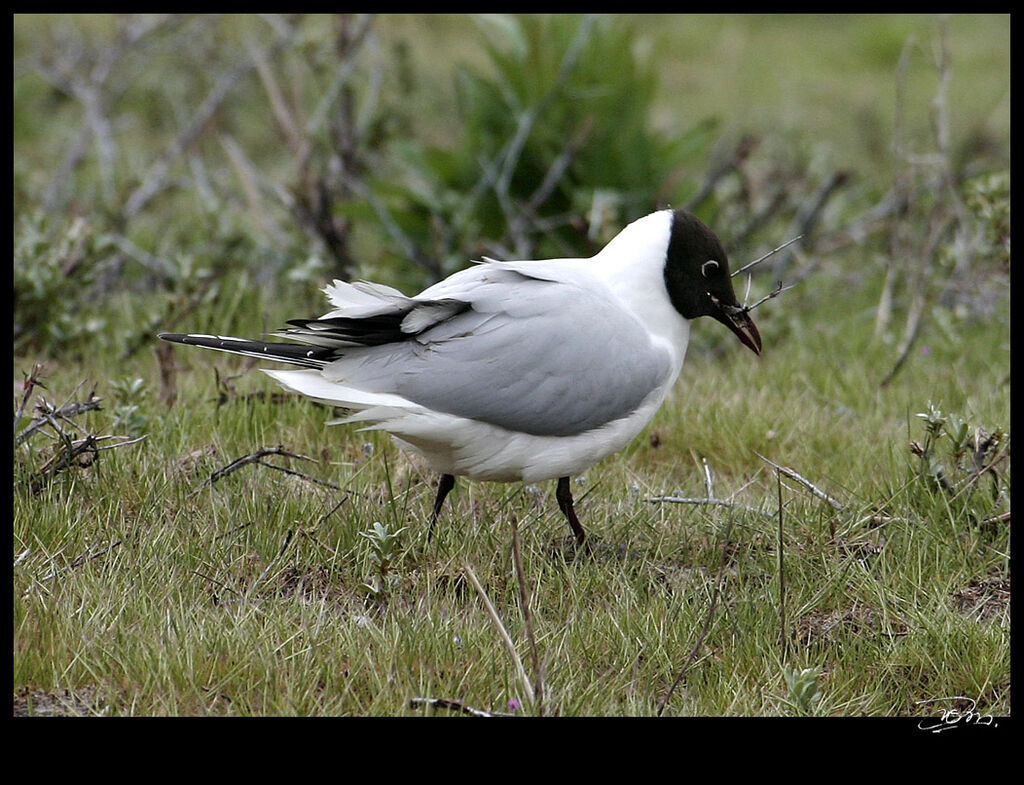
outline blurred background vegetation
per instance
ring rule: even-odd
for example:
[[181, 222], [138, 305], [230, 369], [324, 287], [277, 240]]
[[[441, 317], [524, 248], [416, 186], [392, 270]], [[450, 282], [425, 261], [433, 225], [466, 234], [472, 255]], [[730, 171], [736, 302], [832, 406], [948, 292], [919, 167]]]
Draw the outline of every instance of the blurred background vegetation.
[[[876, 332], [906, 347], [937, 303], [956, 313], [991, 308], [1005, 292], [1009, 263], [1009, 17], [1002, 16], [381, 15], [75, 16], [19, 15], [14, 17], [14, 347], [17, 355], [73, 355], [90, 346], [123, 359], [149, 343], [156, 329], [251, 331], [254, 310], [268, 320], [317, 314], [322, 308], [316, 289], [331, 278], [371, 277], [412, 292], [482, 256], [521, 258], [592, 254], [630, 219], [667, 205], [692, 208], [719, 233], [737, 264], [802, 233], [806, 237], [760, 274], [797, 282], [812, 273], [870, 289], [878, 304]], [[308, 313], [277, 314], [274, 302], [308, 303]]]

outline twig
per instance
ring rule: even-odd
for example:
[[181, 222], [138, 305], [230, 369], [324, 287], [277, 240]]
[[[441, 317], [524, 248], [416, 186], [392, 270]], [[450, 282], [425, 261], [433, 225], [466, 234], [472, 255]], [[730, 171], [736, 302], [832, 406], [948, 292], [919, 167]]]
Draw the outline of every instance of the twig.
[[279, 248], [287, 247], [288, 240], [276, 219], [264, 207], [262, 194], [266, 194], [280, 204], [286, 211], [294, 210], [295, 199], [277, 184], [268, 182], [257, 169], [246, 155], [243, 149], [233, 137], [227, 134], [220, 134], [218, 139], [238, 177], [248, 206], [258, 224], [274, 241]]
[[[307, 234], [320, 241], [335, 263], [336, 276], [348, 280], [359, 266], [350, 249], [352, 220], [336, 210], [336, 203], [350, 201], [355, 189], [353, 183], [363, 183], [359, 175], [369, 167], [364, 155], [366, 118], [361, 121], [356, 115], [356, 92], [348, 77], [361, 50], [368, 40], [374, 16], [341, 14], [335, 17], [334, 51], [339, 65], [335, 70], [335, 83], [316, 110], [325, 112], [313, 122], [291, 117], [296, 108], [302, 106], [302, 81], [291, 74], [292, 108], [287, 105], [269, 67], [261, 64], [261, 75], [279, 126], [295, 153], [297, 184], [284, 202]], [[372, 112], [379, 77], [371, 75], [368, 91], [361, 94], [363, 111]], [[328, 117], [326, 133], [328, 145], [325, 150], [314, 143], [312, 129], [321, 123], [323, 117]], [[314, 165], [312, 158], [315, 151], [325, 159]]]
[[1011, 519], [1011, 511], [1007, 509], [1007, 511], [985, 519], [980, 522], [983, 525], [1005, 522], [1009, 522]]
[[535, 704], [535, 695], [533, 687], [526, 673], [522, 663], [509, 634], [500, 619], [494, 607], [468, 561], [462, 560], [463, 568], [484, 604], [489, 615], [498, 630], [501, 639], [512, 659], [518, 676], [522, 683], [531, 703]]
[[527, 201], [524, 210], [532, 214], [542, 205], [554, 190], [562, 176], [582, 149], [593, 128], [593, 120], [592, 116], [587, 116], [579, 128], [562, 151], [551, 164], [541, 183]]
[[443, 276], [443, 271], [439, 262], [432, 257], [424, 253], [419, 247], [399, 225], [392, 215], [390, 210], [374, 191], [357, 179], [346, 176], [345, 181], [348, 188], [354, 193], [367, 201], [376, 214], [378, 219], [394, 243], [400, 246], [407, 257], [426, 270], [439, 281]]
[[[334, 490], [343, 490], [340, 486], [330, 482], [318, 479], [304, 473], [272, 464], [262, 460], [255, 461], [260, 465], [280, 471], [286, 474], [300, 478], [313, 483], [325, 486]], [[303, 456], [294, 456], [298, 458]]]
[[121, 233], [116, 231], [110, 233], [109, 237], [112, 243], [124, 254], [164, 280], [171, 280], [173, 276], [170, 272], [172, 268], [172, 263], [162, 257], [157, 256], [141, 248]]
[[[165, 26], [172, 19], [163, 15], [143, 20], [133, 20], [130, 24], [119, 18], [117, 35], [111, 45], [98, 48], [91, 68], [72, 53], [65, 61], [50, 65], [43, 63], [38, 64], [39, 71], [59, 90], [79, 101], [83, 108], [82, 124], [73, 143], [68, 146], [62, 163], [46, 189], [43, 199], [44, 210], [48, 213], [56, 212], [62, 205], [66, 188], [73, 180], [72, 175], [84, 159], [90, 142], [95, 142], [104, 198], [109, 199], [113, 190], [113, 163], [115, 151], [110, 132], [111, 124], [105, 113], [127, 89], [129, 82], [122, 77], [132, 69], [125, 66], [124, 55], [139, 45], [145, 37]], [[120, 78], [122, 83], [111, 87], [109, 77], [113, 74]]]
[[700, 632], [696, 641], [679, 673], [660, 703], [656, 714], [660, 717], [675, 690], [683, 680], [696, 657], [709, 631], [711, 623], [717, 604], [721, 586], [721, 581], [728, 555], [728, 548], [733, 520], [730, 516], [723, 539], [722, 555], [714, 583], [714, 588], [711, 601]]
[[734, 497], [752, 482], [753, 478], [743, 486], [732, 493], [728, 500], [715, 497], [711, 470], [706, 458], [702, 458], [707, 493], [707, 497], [687, 497], [671, 496], [649, 497], [648, 501], [654, 503], [666, 502], [670, 503], [723, 506], [729, 509], [735, 509], [767, 516], [768, 514], [759, 509], [736, 503], [730, 500]]
[[136, 216], [163, 187], [172, 161], [192, 144], [206, 125], [210, 121], [230, 90], [238, 80], [255, 66], [250, 60], [238, 65], [222, 76], [197, 109], [190, 122], [155, 161], [151, 164], [142, 181], [127, 198], [121, 216], [123, 222]]
[[441, 708], [453, 710], [465, 714], [478, 717], [508, 717], [515, 716], [507, 713], [488, 712], [468, 706], [457, 700], [438, 698], [412, 697], [409, 702], [410, 708], [416, 708], [426, 705], [436, 708]]
[[[795, 230], [800, 236], [805, 237], [811, 233], [820, 220], [827, 202], [837, 189], [849, 182], [850, 176], [848, 172], [839, 171], [833, 173], [829, 179], [800, 211], [795, 220]], [[773, 277], [777, 279], [784, 278], [792, 255], [791, 251], [780, 256], [776, 261], [774, 266]]]
[[[94, 449], [98, 451], [113, 449], [141, 442], [149, 438], [149, 434], [144, 434], [133, 439], [120, 435], [107, 435], [93, 438], [96, 445]], [[105, 445], [97, 444], [108, 439], [126, 439], [126, 441], [121, 441], [115, 444]]]
[[804, 235], [798, 235], [753, 261], [731, 273], [731, 277], [735, 277], [769, 258], [780, 251], [802, 239]]
[[328, 552], [336, 559], [340, 558], [338, 551], [323, 542], [308, 532], [300, 529], [298, 534], [311, 541], [320, 548]]
[[[197, 570], [193, 570], [192, 573], [197, 576], [202, 578], [214, 584], [220, 588], [229, 592], [239, 597], [242, 597], [240, 593], [226, 584], [208, 575]], [[215, 604], [218, 602], [215, 595], [214, 600]]]
[[718, 182], [733, 171], [738, 169], [749, 156], [760, 144], [760, 138], [749, 134], [743, 136], [736, 145], [728, 158], [709, 173], [698, 192], [685, 203], [684, 209], [692, 211], [706, 199], [714, 190]]
[[250, 36], [245, 36], [245, 47], [258, 73], [269, 101], [273, 116], [279, 129], [286, 138], [293, 156], [300, 161], [307, 157], [311, 142], [301, 123], [293, 119], [294, 109], [289, 106], [271, 69], [265, 52], [259, 48]]
[[319, 518], [314, 527], [314, 528], [318, 527], [322, 524], [345, 503], [349, 500], [351, 494], [346, 493], [330, 510]]
[[896, 351], [897, 356], [892, 368], [879, 384], [880, 387], [885, 387], [893, 380], [905, 363], [918, 336], [928, 304], [926, 293], [927, 284], [926, 277], [928, 260], [932, 259], [936, 248], [955, 219], [950, 215], [946, 215], [930, 222], [930, 233], [921, 252], [922, 264], [913, 270], [910, 279], [914, 284], [915, 290], [908, 310], [902, 339]]
[[755, 452], [761, 459], [773, 467], [782, 474], [794, 480], [809, 490], [812, 494], [825, 501], [838, 511], [845, 511], [845, 505], [818, 488], [791, 468], [780, 466], [764, 456]]
[[555, 97], [558, 91], [576, 65], [577, 61], [597, 19], [596, 15], [588, 14], [582, 20], [573, 39], [562, 58], [559, 69], [551, 88], [536, 104], [520, 116], [516, 133], [506, 146], [502, 156], [498, 177], [494, 184], [495, 194], [508, 194], [512, 177], [517, 167], [522, 150], [537, 119]]
[[226, 532], [223, 533], [214, 537], [214, 541], [222, 539], [247, 528], [256, 522], [251, 520], [236, 526]]
[[215, 384], [215, 388], [218, 392], [216, 403], [218, 409], [225, 403], [232, 398], [242, 397], [234, 389], [229, 383], [234, 380], [240, 378], [245, 375], [250, 371], [259, 363], [259, 359], [255, 358], [247, 358], [243, 364], [242, 368], [239, 372], [222, 377], [217, 366], [213, 366]]
[[[44, 413], [39, 421], [33, 423], [35, 431], [42, 424], [50, 424], [61, 445], [46, 463], [28, 479], [29, 486], [34, 494], [38, 494], [61, 472], [73, 466], [88, 467], [97, 459], [100, 451], [133, 444], [148, 438], [148, 433], [133, 440], [125, 436], [113, 435], [96, 436], [87, 433], [84, 438], [73, 440], [69, 434], [62, 429], [57, 421], [58, 416], [77, 428], [69, 418], [68, 413], [80, 413], [85, 410], [98, 407], [88, 405], [98, 400], [92, 393], [92, 400], [81, 404], [77, 403], [56, 410], [44, 400], [37, 407]], [[100, 443], [112, 439], [128, 439], [111, 445], [104, 445]], [[23, 435], [28, 438], [27, 428]]]
[[[492, 191], [504, 214], [508, 228], [505, 236], [496, 245], [503, 246], [509, 239], [513, 244], [515, 258], [526, 258], [530, 255], [527, 229], [529, 214], [533, 212], [528, 204], [519, 208], [514, 205], [510, 194], [511, 180], [517, 169], [522, 151], [537, 120], [552, 101], [556, 99], [562, 87], [574, 68], [598, 18], [596, 14], [586, 14], [581, 22], [574, 37], [563, 55], [556, 75], [550, 89], [532, 105], [518, 115], [516, 131], [492, 161], [480, 160], [481, 177], [471, 190], [455, 219], [457, 225], [462, 223], [474, 208], [478, 199], [488, 190]], [[545, 182], [538, 188], [539, 192], [548, 187]], [[549, 169], [549, 175], [556, 174]]]
[[248, 464], [255, 463], [304, 479], [311, 482], [329, 487], [336, 490], [342, 490], [339, 486], [312, 477], [308, 475], [260, 460], [267, 455], [281, 455], [285, 457], [312, 462], [317, 462], [309, 457], [293, 453], [280, 447], [263, 447], [253, 453], [241, 457], [215, 472], [189, 494], [189, 499], [204, 488], [215, 483], [224, 477]]
[[30, 424], [16, 436], [16, 444], [22, 444], [37, 430], [48, 423], [52, 423], [56, 417], [70, 422], [70, 418], [77, 416], [88, 411], [99, 410], [102, 399], [96, 396], [94, 392], [90, 392], [89, 401], [75, 402], [56, 409], [44, 399], [40, 399], [37, 409], [43, 413], [40, 417], [34, 418]]
[[[23, 383], [23, 394], [14, 418], [14, 430], [17, 431], [18, 425], [22, 418], [28, 402], [36, 386], [46, 389], [45, 385], [40, 381], [43, 365], [37, 362], [33, 366], [32, 370]], [[21, 443], [22, 439], [18, 439], [16, 443]]]
[[727, 252], [731, 254], [737, 249], [745, 247], [748, 239], [768, 222], [787, 202], [788, 189], [786, 184], [779, 184], [765, 206], [750, 218], [744, 227], [730, 236], [728, 240], [723, 243]]
[[746, 512], [755, 513], [767, 517], [772, 517], [772, 515], [762, 510], [723, 499], [704, 497], [689, 497], [661, 496], [659, 497], [649, 497], [648, 501], [652, 503], [668, 503], [721, 506], [730, 509], [740, 510]]
[[[980, 478], [987, 473], [992, 473], [997, 488], [999, 483], [999, 475], [995, 468], [1000, 463], [1008, 456], [1009, 445], [1005, 443], [1001, 444], [982, 429], [977, 430], [975, 436], [975, 449], [972, 456], [973, 466], [970, 470], [967, 478], [951, 497], [952, 502], [968, 491], [969, 497]], [[986, 456], [989, 456], [986, 463]]]
[[[889, 324], [895, 298], [893, 293], [900, 285], [904, 286], [904, 299], [909, 301], [902, 337], [893, 366], [879, 386], [887, 386], [905, 364], [930, 308], [928, 291], [936, 284], [934, 270], [938, 257], [936, 250], [952, 229], [950, 244], [956, 264], [944, 281], [943, 288], [947, 292], [953, 282], [968, 272], [976, 250], [976, 244], [972, 239], [966, 209], [959, 192], [959, 185], [950, 147], [948, 91], [952, 76], [952, 63], [948, 46], [948, 25], [940, 18], [937, 39], [933, 43], [934, 61], [938, 82], [930, 117], [935, 145], [933, 153], [913, 154], [906, 140], [904, 125], [904, 101], [912, 38], [905, 44], [898, 66], [896, 88], [896, 121], [894, 127], [894, 157], [901, 166], [897, 169], [893, 189], [901, 196], [901, 203], [910, 217], [920, 217], [922, 221], [902, 220], [893, 222], [890, 232], [890, 252], [886, 278], [877, 311], [875, 333], [879, 336]], [[911, 228], [924, 222], [927, 227], [925, 237], [911, 236]], [[938, 174], [922, 184], [922, 170], [933, 169]], [[918, 195], [927, 192], [929, 199], [919, 199]]]
[[783, 292], [788, 290], [794, 288], [795, 284], [784, 286], [782, 281], [778, 281], [773, 289], [765, 296], [753, 304], [742, 306], [740, 310], [744, 313], [748, 313], [761, 305], [765, 302], [778, 296]]
[[[188, 124], [149, 168], [141, 182], [127, 198], [120, 217], [122, 222], [132, 218], [158, 193], [163, 189], [170, 167], [171, 162], [192, 144], [213, 117], [227, 95], [237, 82], [255, 68], [254, 60], [250, 58], [238, 64], [223, 74], [196, 110]], [[282, 49], [288, 41], [287, 37], [281, 37], [267, 49], [272, 56]]]
[[94, 553], [90, 554], [86, 553], [81, 555], [68, 565], [41, 578], [39, 582], [51, 580], [68, 571], [77, 567], [86, 562], [94, 560], [105, 555], [120, 545], [123, 541], [119, 540], [106, 547]]
[[332, 83], [323, 94], [314, 110], [311, 114], [306, 125], [306, 135], [313, 136], [318, 131], [348, 80], [357, 62], [355, 57], [363, 41], [367, 36], [374, 20], [374, 14], [361, 14], [359, 19], [361, 27], [349, 34], [345, 47], [344, 58], [340, 66], [335, 67], [335, 75]]

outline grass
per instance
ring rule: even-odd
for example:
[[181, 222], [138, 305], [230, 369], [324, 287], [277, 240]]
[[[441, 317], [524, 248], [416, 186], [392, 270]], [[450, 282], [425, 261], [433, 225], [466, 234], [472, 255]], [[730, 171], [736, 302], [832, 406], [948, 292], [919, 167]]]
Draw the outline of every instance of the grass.
[[[15, 714], [239, 716], [452, 714], [451, 709], [409, 705], [417, 697], [443, 699], [488, 712], [554, 716], [888, 715], [937, 716], [933, 699], [962, 695], [984, 714], [1010, 714], [1009, 535], [1009, 436], [995, 454], [995, 471], [975, 477], [946, 430], [930, 441], [921, 413], [933, 406], [975, 428], [1010, 433], [1009, 291], [988, 288], [989, 310], [934, 303], [904, 366], [888, 385], [901, 324], [875, 335], [885, 249], [869, 243], [840, 245], [813, 276], [756, 311], [766, 353], [755, 359], [714, 322], [699, 320], [681, 379], [667, 403], [635, 443], [574, 480], [573, 491], [593, 548], [575, 554], [550, 482], [528, 487], [458, 481], [430, 543], [426, 536], [436, 477], [379, 435], [326, 424], [337, 412], [279, 392], [243, 359], [176, 347], [177, 401], [170, 407], [160, 400], [160, 364], [148, 349], [123, 358], [125, 326], [142, 327], [167, 309], [171, 293], [135, 288], [102, 303], [106, 326], [49, 361], [31, 402], [83, 400], [93, 383], [104, 408], [74, 418], [67, 432], [146, 436], [35, 484], [36, 472], [61, 448], [48, 427], [15, 450], [13, 505], [13, 698]], [[728, 136], [753, 118], [774, 154], [828, 148], [862, 176], [857, 194], [886, 191], [893, 179], [886, 145], [896, 62], [909, 32], [925, 47], [932, 21], [921, 17], [769, 18], [743, 16], [639, 21], [669, 31], [641, 41], [665, 48], [659, 122], [718, 114]], [[277, 282], [255, 268], [231, 273], [176, 328], [252, 335], [322, 308], [313, 280]], [[1007, 140], [1008, 40], [1001, 17], [955, 17], [949, 27], [957, 64], [950, 98], [955, 118], [986, 116], [985, 132]], [[466, 46], [465, 20], [403, 17], [382, 20], [382, 41], [409, 33], [425, 78], [447, 80], [451, 61], [429, 54]], [[46, 165], [65, 136], [39, 133], [39, 116], [67, 130], [66, 108], [39, 93], [16, 118], [16, 145], [34, 164], [21, 169], [25, 194], [50, 180]], [[217, 470], [262, 448], [278, 446], [311, 460], [268, 454], [264, 462], [304, 474], [296, 477], [255, 461], [208, 483]], [[716, 497], [742, 506], [650, 502], [654, 496], [708, 496], [707, 471]], [[838, 504], [839, 510], [791, 478], [779, 478], [769, 461], [795, 471]], [[25, 46], [47, 19], [16, 18], [16, 44]], [[512, 657], [468, 572], [472, 571], [516, 648]], [[918, 104], [933, 96], [934, 79], [922, 71], [908, 90]], [[35, 354], [13, 357], [15, 382], [31, 374]], [[445, 111], [424, 115], [424, 135], [442, 134]], [[530, 702], [516, 659], [541, 696]], [[32, 76], [16, 79], [16, 95], [33, 92]], [[89, 34], [102, 35], [104, 17], [87, 17]], [[516, 527], [524, 581], [517, 574], [512, 524]], [[972, 127], [956, 125], [952, 134], [967, 146]], [[944, 491], [940, 478], [974, 490]], [[186, 227], [204, 238], [220, 229]], [[164, 223], [167, 201], [150, 214]], [[142, 150], [148, 142], [120, 128]]]
[[[948, 695], [975, 697], [986, 713], [1009, 713], [1008, 609], [994, 592], [966, 611], [959, 598], [1008, 566], [1008, 525], [981, 524], [1009, 502], [982, 499], [965, 515], [917, 478], [907, 438], [921, 439], [926, 398], [983, 426], [1008, 428], [1009, 387], [996, 383], [987, 347], [1005, 341], [1005, 327], [994, 323], [964, 325], [957, 345], [936, 344], [902, 381], [879, 392], [861, 366], [820, 360], [858, 356], [869, 325], [772, 341], [773, 325], [785, 315], [782, 302], [771, 315], [764, 309], [766, 357], [759, 361], [734, 349], [724, 360], [692, 355], [676, 392], [645, 434], [625, 451], [596, 467], [574, 487], [594, 553], [574, 557], [549, 483], [539, 488], [459, 482], [431, 544], [425, 538], [434, 478], [377, 435], [324, 425], [333, 413], [310, 402], [245, 396], [216, 407], [211, 364], [226, 372], [240, 363], [211, 354], [183, 353], [179, 402], [169, 411], [148, 395], [140, 408], [150, 435], [145, 443], [106, 453], [94, 467], [64, 474], [36, 497], [19, 486], [14, 498], [15, 552], [29, 551], [14, 571], [15, 681], [27, 712], [34, 694], [86, 691], [90, 713], [194, 715], [417, 714], [441, 709], [409, 708], [411, 697], [450, 698], [487, 711], [504, 711], [514, 698], [524, 714], [653, 715], [696, 642], [708, 613], [727, 528], [731, 527], [718, 604], [701, 647], [664, 711], [668, 714], [797, 714], [783, 678], [784, 666], [821, 669], [817, 714], [918, 714], [917, 700]], [[513, 665], [462, 566], [472, 565], [528, 668], [527, 646], [510, 540], [510, 517], [518, 521], [533, 629], [542, 664], [543, 704], [529, 706]], [[840, 514], [789, 480], [783, 484], [787, 641], [780, 636], [776, 476], [755, 452], [794, 469], [847, 507]], [[342, 487], [336, 491], [254, 463], [193, 494], [213, 471], [259, 446], [280, 444], [317, 462], [290, 461], [292, 468]], [[707, 459], [720, 498], [742, 488], [736, 500], [763, 513], [646, 501], [675, 491], [703, 495], [702, 459]], [[402, 533], [383, 591], [365, 588], [375, 570], [366, 533], [375, 521]], [[90, 360], [54, 369], [45, 382], [55, 398], [98, 367]], [[268, 382], [254, 371], [236, 383], [242, 393], [270, 392]], [[88, 427], [110, 431], [107, 410], [88, 414]]]

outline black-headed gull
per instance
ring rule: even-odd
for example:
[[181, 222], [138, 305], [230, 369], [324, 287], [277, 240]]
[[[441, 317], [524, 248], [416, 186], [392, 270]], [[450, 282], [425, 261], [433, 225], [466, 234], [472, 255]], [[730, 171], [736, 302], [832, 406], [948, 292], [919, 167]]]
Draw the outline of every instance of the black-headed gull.
[[335, 281], [324, 290], [334, 309], [318, 319], [290, 320], [291, 327], [273, 335], [300, 343], [275, 343], [197, 334], [159, 334], [162, 339], [301, 366], [301, 370], [264, 371], [285, 387], [328, 404], [356, 412], [338, 423], [364, 422], [390, 433], [400, 447], [420, 455], [441, 475], [433, 509], [432, 528], [457, 475], [479, 480], [535, 482], [558, 477], [556, 498], [580, 545], [586, 537], [575, 511], [568, 479], [627, 445], [652, 418], [682, 370], [692, 319], [707, 315], [726, 325], [747, 347], [760, 355], [761, 340], [755, 324], [736, 299], [725, 253], [715, 234], [693, 215], [681, 210], [661, 210], [632, 222], [592, 258], [501, 262], [488, 260], [456, 273], [412, 298], [379, 283]]

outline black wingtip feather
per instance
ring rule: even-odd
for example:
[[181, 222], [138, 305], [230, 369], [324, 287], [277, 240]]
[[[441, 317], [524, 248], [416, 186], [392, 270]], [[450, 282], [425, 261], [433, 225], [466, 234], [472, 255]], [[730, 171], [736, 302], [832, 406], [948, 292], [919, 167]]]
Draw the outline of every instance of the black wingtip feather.
[[[297, 328], [296, 333], [301, 336], [305, 330], [315, 330], [317, 335], [321, 338], [362, 345], [372, 346], [406, 340], [409, 336], [402, 332], [401, 325], [407, 311], [399, 313], [357, 318], [335, 317], [316, 319], [291, 319], [286, 323]], [[296, 340], [303, 340], [302, 336]]]
[[280, 362], [312, 368], [321, 368], [338, 357], [333, 349], [303, 345], [257, 341], [221, 336], [190, 334], [158, 333], [158, 338], [169, 342], [197, 346], [247, 356], [262, 358], [271, 361]]

